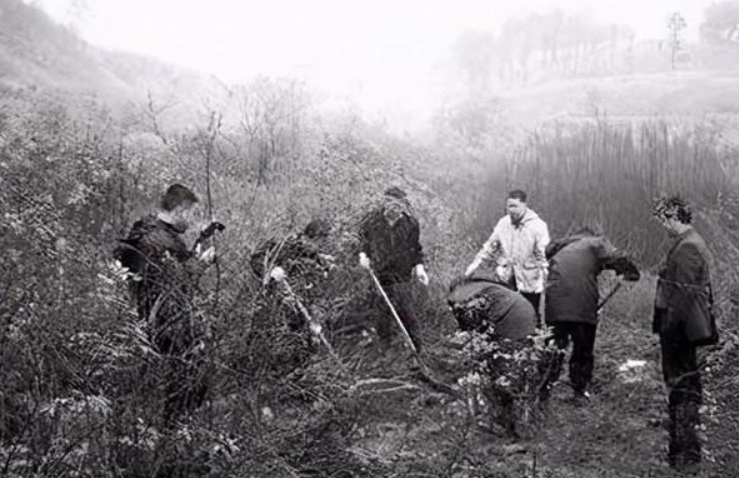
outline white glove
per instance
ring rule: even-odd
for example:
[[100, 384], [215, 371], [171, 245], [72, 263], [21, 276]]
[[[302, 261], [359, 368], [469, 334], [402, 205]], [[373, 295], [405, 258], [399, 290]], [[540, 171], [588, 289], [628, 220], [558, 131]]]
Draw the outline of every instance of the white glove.
[[211, 246], [200, 254], [199, 258], [200, 260], [209, 264], [213, 262], [215, 258], [215, 247]]
[[320, 253], [318, 255], [319, 259], [323, 260], [323, 261], [331, 263], [335, 262], [336, 259], [335, 258], [333, 255]]
[[475, 270], [479, 267], [480, 263], [476, 258], [468, 267], [465, 272], [465, 276], [469, 277]]
[[285, 280], [286, 276], [285, 270], [282, 267], [276, 266], [278, 267], [273, 268], [270, 273], [270, 278], [278, 282], [283, 282], [281, 281]]
[[429, 278], [425, 270], [425, 268], [423, 264], [417, 264], [414, 269], [415, 273], [415, 274], [418, 279], [424, 286], [428, 286], [429, 282]]
[[320, 335], [322, 332], [322, 327], [319, 323], [315, 322], [312, 322], [309, 326], [310, 330], [316, 335]]
[[370, 269], [370, 260], [367, 255], [363, 252], [360, 252], [359, 257], [359, 262], [360, 266], [366, 269]]

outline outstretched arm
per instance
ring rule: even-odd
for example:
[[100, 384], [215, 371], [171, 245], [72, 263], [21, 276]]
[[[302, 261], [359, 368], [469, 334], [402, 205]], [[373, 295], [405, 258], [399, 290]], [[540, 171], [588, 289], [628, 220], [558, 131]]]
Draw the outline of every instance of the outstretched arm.
[[494, 260], [500, 251], [499, 226], [496, 225], [494, 230], [475, 257], [472, 263], [468, 267], [465, 272], [465, 276], [469, 276], [486, 260]]
[[640, 279], [640, 273], [637, 267], [625, 253], [619, 250], [609, 241], [604, 237], [599, 237], [596, 251], [599, 260], [603, 269], [609, 269], [614, 270], [617, 275], [622, 277], [628, 281], [636, 281]]

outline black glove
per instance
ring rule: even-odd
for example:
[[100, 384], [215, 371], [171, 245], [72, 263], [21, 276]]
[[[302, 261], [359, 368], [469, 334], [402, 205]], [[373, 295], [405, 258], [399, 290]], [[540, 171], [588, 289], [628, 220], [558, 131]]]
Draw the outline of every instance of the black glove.
[[213, 221], [205, 228], [201, 231], [199, 236], [193, 245], [193, 250], [195, 250], [199, 244], [203, 243], [217, 232], [225, 230], [225, 225], [217, 221]]

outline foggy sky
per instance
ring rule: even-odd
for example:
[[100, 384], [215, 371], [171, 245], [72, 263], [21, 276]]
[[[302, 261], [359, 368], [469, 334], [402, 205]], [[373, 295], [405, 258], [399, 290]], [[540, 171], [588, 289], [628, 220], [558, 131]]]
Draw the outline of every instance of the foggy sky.
[[603, 22], [627, 24], [634, 28], [638, 38], [664, 38], [666, 17], [673, 11], [679, 10], [688, 22], [688, 37], [695, 37], [705, 8], [712, 0], [405, 0], [354, 1], [350, 0], [211, 0], [207, 1], [177, 0], [84, 0], [87, 7], [82, 15], [69, 8], [76, 0], [35, 0], [58, 21], [73, 25], [88, 42], [104, 47], [130, 51], [210, 72], [229, 82], [244, 82], [258, 74], [299, 78], [337, 98], [347, 99], [366, 112], [406, 110], [411, 116], [439, 94], [442, 80], [441, 65], [455, 38], [466, 29], [488, 29], [495, 32], [508, 18], [560, 8], [567, 12], [580, 12]]

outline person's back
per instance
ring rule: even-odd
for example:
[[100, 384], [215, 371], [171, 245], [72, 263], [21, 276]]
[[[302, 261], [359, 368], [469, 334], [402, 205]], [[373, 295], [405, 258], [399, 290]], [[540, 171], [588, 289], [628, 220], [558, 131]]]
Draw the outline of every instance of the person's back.
[[545, 315], [547, 322], [551, 322], [550, 317], [562, 321], [589, 321], [595, 318], [596, 314], [598, 295], [597, 275], [602, 271], [598, 251], [604, 247], [601, 236], [577, 235], [570, 238], [571, 242], [563, 247], [554, 255], [549, 258], [549, 273], [546, 294]]
[[183, 411], [194, 409], [202, 403], [208, 388], [202, 368], [202, 357], [204, 348], [205, 326], [196, 313], [194, 297], [200, 275], [214, 258], [215, 251], [212, 246], [201, 251], [202, 241], [216, 230], [222, 230], [224, 226], [219, 223], [214, 223], [203, 231], [192, 250], [185, 244], [182, 236], [195, 216], [195, 206], [198, 201], [197, 196], [185, 186], [176, 184], [169, 187], [162, 198], [156, 215], [149, 215], [134, 223], [128, 235], [114, 251], [114, 256], [132, 275], [129, 282], [140, 319], [146, 322], [145, 326], [152, 342], [160, 353], [163, 381], [163, 417], [167, 425]]
[[613, 269], [617, 275], [622, 276], [627, 280], [638, 280], [639, 272], [625, 254], [615, 248], [604, 236], [593, 233], [588, 230], [552, 242], [547, 249], [547, 258], [549, 262], [549, 274], [546, 287], [546, 323], [563, 322], [572, 322], [595, 323], [597, 319], [597, 311], [599, 295], [598, 288], [598, 276], [604, 269]]
[[193, 252], [188, 249], [177, 230], [171, 225], [153, 216], [147, 216], [134, 224], [127, 238], [122, 243], [116, 255], [124, 266], [137, 276], [128, 283], [136, 304], [139, 317], [147, 321], [151, 338], [161, 353], [183, 354], [193, 345], [194, 333], [190, 317], [193, 307], [192, 303], [198, 274]]
[[488, 334], [495, 340], [505, 339], [514, 340], [521, 340], [535, 333], [536, 314], [532, 305], [519, 293], [497, 282], [495, 278], [476, 271], [471, 277], [457, 280], [452, 287], [447, 299], [462, 330], [473, 330]]

